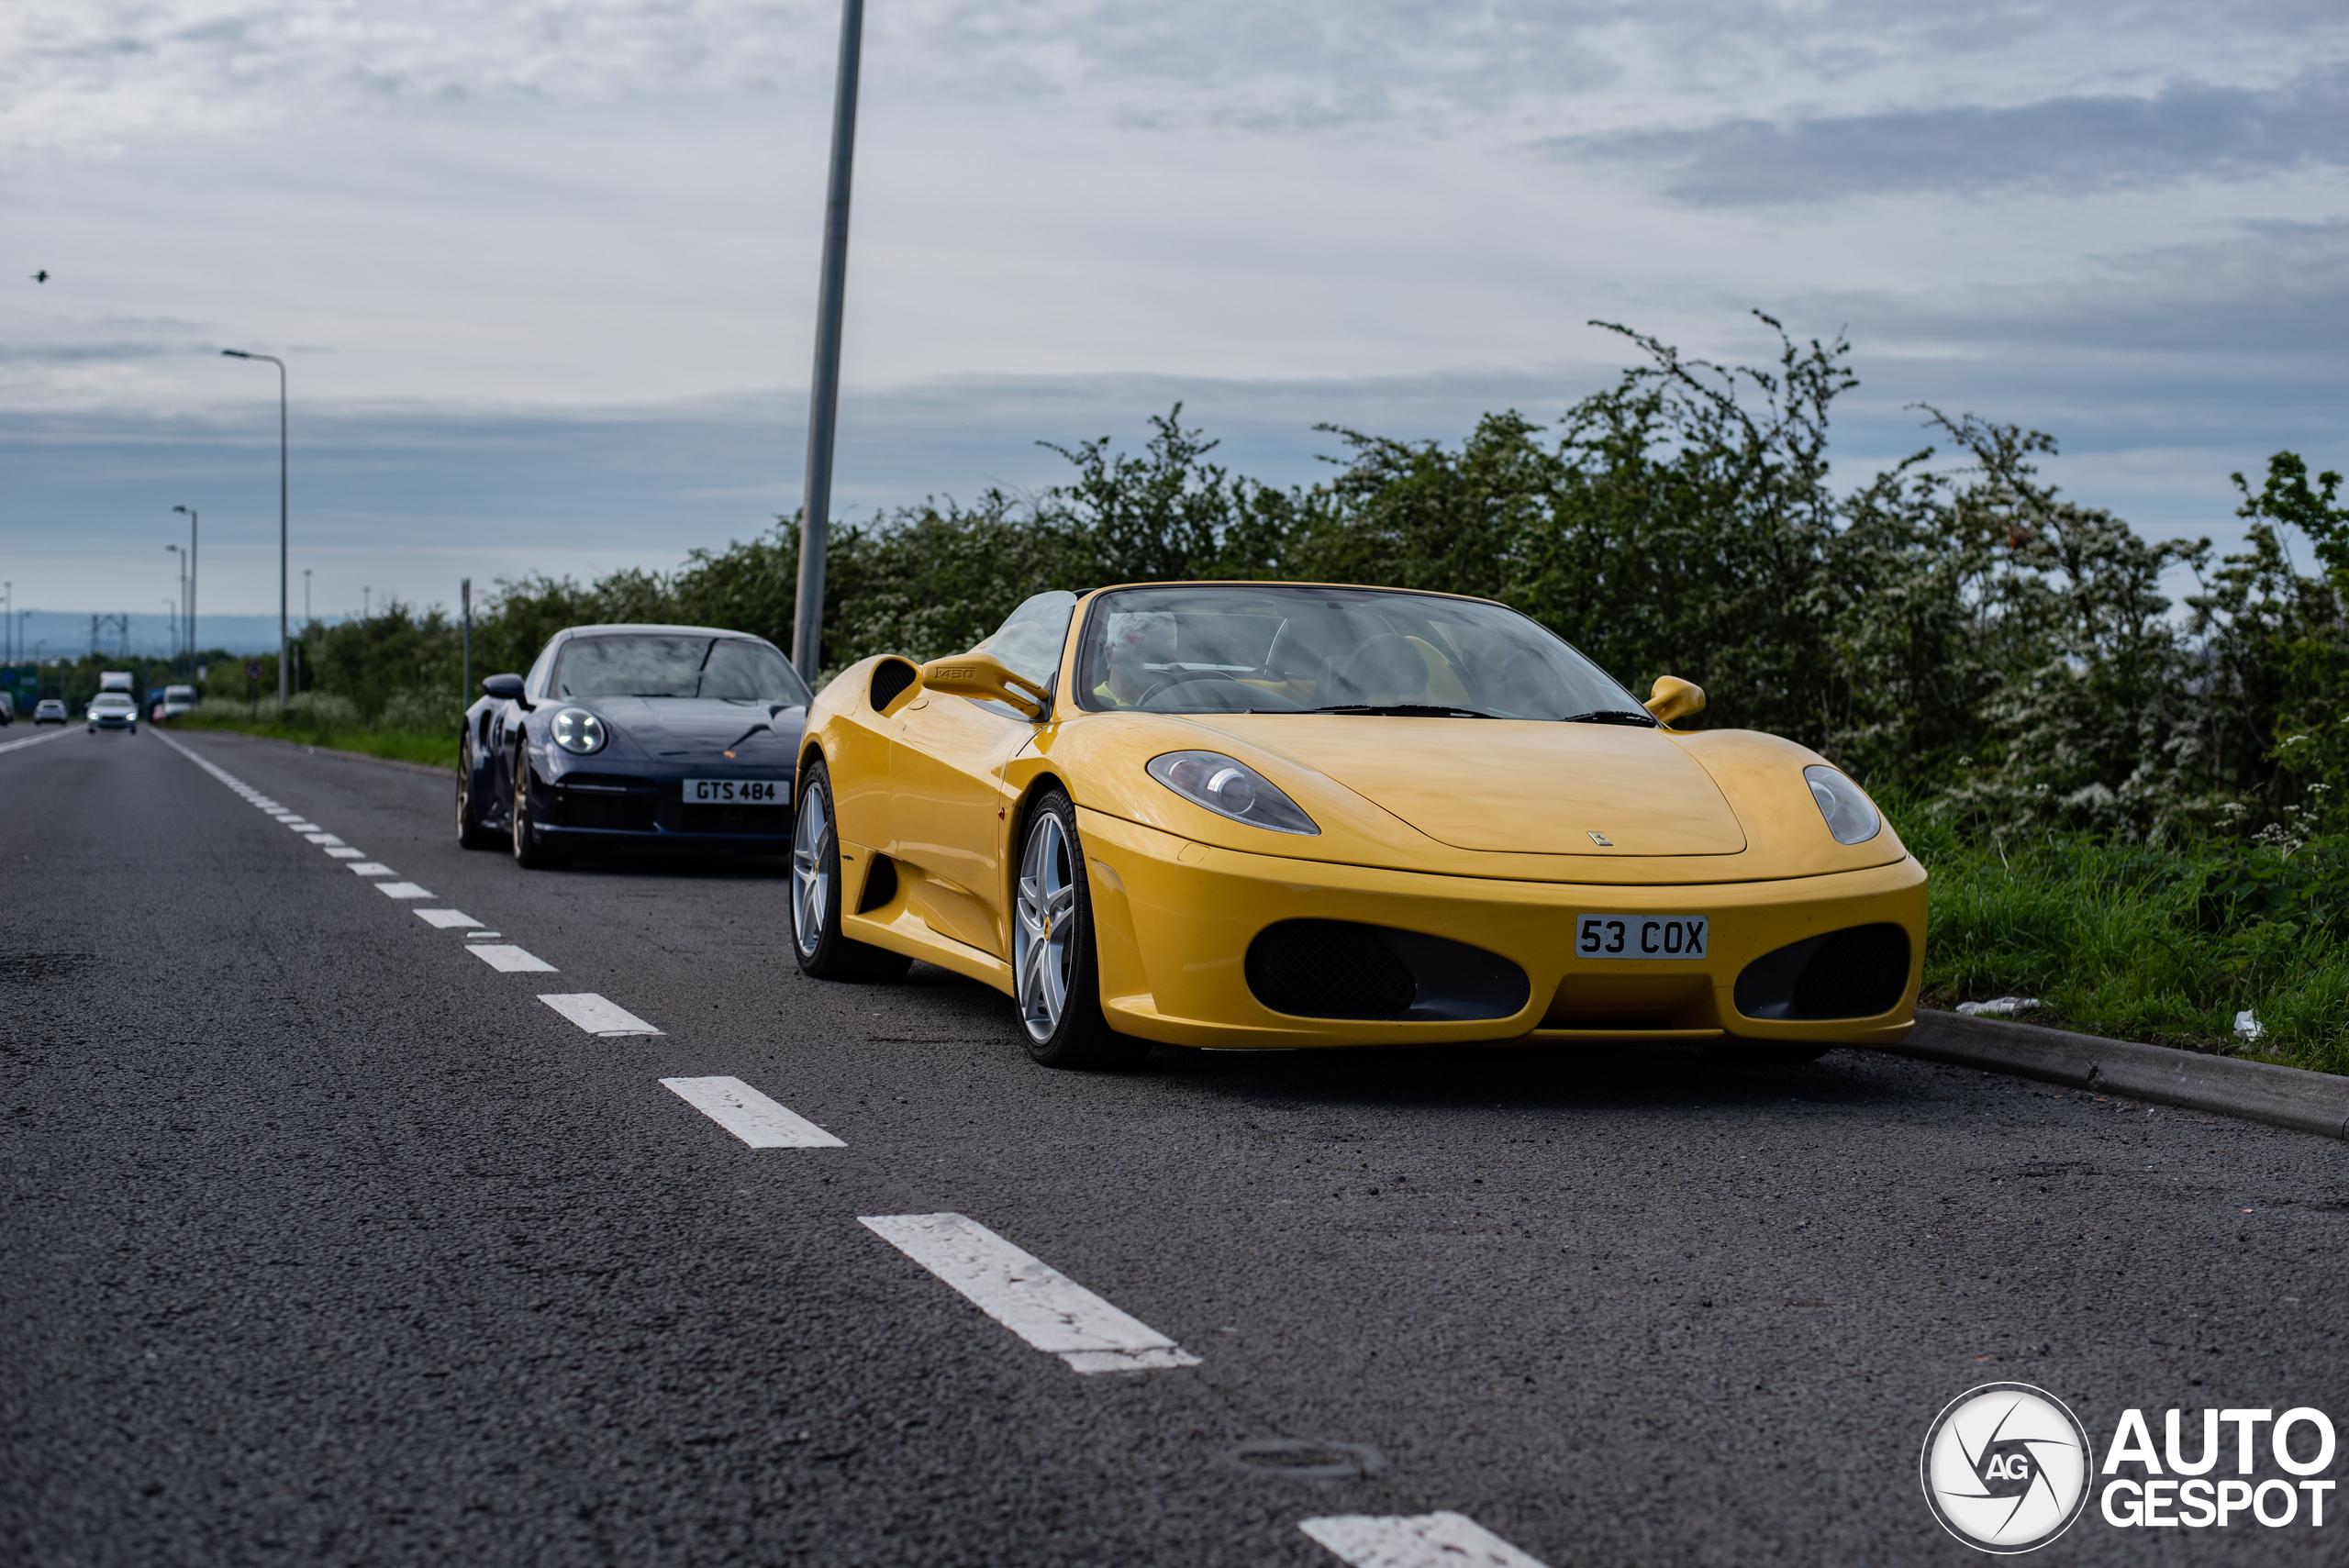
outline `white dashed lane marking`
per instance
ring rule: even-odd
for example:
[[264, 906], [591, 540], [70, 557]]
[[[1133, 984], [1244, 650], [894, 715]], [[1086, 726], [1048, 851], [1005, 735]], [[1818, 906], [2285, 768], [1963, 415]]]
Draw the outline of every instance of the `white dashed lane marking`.
[[429, 891], [412, 882], [374, 883], [373, 884], [378, 891], [394, 899], [411, 899], [429, 898], [435, 896]]
[[317, 824], [306, 820], [288, 819], [282, 824], [290, 829], [307, 834], [323, 831]]
[[310, 842], [324, 846], [340, 846], [345, 841], [338, 836], [328, 832], [319, 831], [306, 835]]
[[325, 851], [328, 856], [340, 860], [348, 860], [362, 858], [364, 851], [349, 846], [328, 846]]
[[451, 908], [414, 909], [416, 916], [437, 929], [451, 929], [478, 927], [481, 923], [460, 911]]
[[663, 1032], [597, 994], [542, 994], [537, 998], [587, 1032], [602, 1037], [639, 1035], [659, 1036]]
[[0, 754], [61, 738], [68, 732], [62, 728], [55, 731], [44, 734], [37, 734], [29, 738], [16, 740], [0, 744]]
[[658, 1081], [751, 1148], [793, 1148], [845, 1147], [843, 1140], [804, 1118], [736, 1077], [663, 1078]]
[[360, 876], [388, 875], [395, 874], [389, 866], [378, 862], [367, 861], [347, 866], [348, 870]]
[[981, 1225], [958, 1213], [859, 1218], [862, 1222], [1036, 1349], [1060, 1357], [1074, 1371], [1088, 1373], [1197, 1365], [1199, 1358]]
[[501, 973], [557, 973], [556, 967], [531, 954], [518, 945], [490, 942], [473, 942], [468, 949]]
[[1544, 1564], [1459, 1513], [1441, 1512], [1407, 1517], [1335, 1516], [1306, 1519], [1299, 1525], [1304, 1533], [1354, 1568], [1545, 1568]]

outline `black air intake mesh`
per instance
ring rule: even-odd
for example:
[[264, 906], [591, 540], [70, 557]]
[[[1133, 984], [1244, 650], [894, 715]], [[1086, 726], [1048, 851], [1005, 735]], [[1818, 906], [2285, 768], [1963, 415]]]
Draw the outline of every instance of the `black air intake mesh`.
[[888, 704], [915, 682], [918, 673], [916, 666], [901, 659], [884, 659], [874, 669], [870, 679], [869, 696], [871, 706], [877, 712], [885, 709]]
[[1792, 990], [1793, 1011], [1799, 1017], [1820, 1018], [1872, 1017], [1888, 1010], [1898, 1001], [1906, 986], [1910, 948], [1905, 929], [1894, 924], [1875, 924], [1831, 932], [1812, 955]]
[[1409, 1010], [1418, 993], [1414, 977], [1373, 927], [1344, 921], [1302, 919], [1279, 922], [1253, 940], [1245, 958], [1245, 973], [1250, 988], [1265, 1006], [1276, 1012], [1307, 1017], [1400, 1018]]

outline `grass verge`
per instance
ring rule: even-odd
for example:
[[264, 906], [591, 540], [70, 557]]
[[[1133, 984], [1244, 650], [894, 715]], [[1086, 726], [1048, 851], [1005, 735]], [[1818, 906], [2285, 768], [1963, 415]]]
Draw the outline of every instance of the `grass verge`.
[[327, 728], [303, 721], [298, 715], [292, 722], [271, 718], [242, 718], [207, 711], [183, 715], [173, 728], [230, 731], [375, 757], [436, 766], [455, 772], [459, 745], [456, 738], [395, 729]]
[[[1921, 999], [1937, 1006], [2009, 995], [2040, 998], [2046, 1007], [2026, 1020], [2095, 1035], [2175, 1046], [2334, 1073], [2349, 1072], [2349, 941], [2344, 941], [2344, 864], [2320, 845], [2289, 854], [2277, 846], [2216, 840], [2167, 848], [2108, 843], [2082, 834], [2036, 833], [1987, 840], [1905, 815], [1901, 835], [1931, 873], [1931, 917]], [[2263, 1031], [2254, 1044], [2236, 1038], [2235, 1017], [2252, 1011]]]

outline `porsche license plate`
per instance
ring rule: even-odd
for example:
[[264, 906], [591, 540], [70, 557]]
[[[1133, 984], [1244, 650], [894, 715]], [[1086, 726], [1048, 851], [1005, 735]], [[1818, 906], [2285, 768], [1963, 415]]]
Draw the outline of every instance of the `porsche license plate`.
[[687, 804], [776, 805], [786, 803], [785, 785], [777, 780], [735, 780], [687, 779], [683, 781], [684, 799]]
[[1705, 916], [1622, 915], [1586, 914], [1578, 917], [1575, 951], [1578, 958], [1597, 960], [1697, 960], [1708, 957], [1709, 919]]

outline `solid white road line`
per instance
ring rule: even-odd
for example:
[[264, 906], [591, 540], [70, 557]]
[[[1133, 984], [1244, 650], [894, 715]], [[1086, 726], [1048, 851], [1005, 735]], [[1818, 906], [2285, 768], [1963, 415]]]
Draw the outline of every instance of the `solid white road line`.
[[61, 728], [55, 731], [44, 734], [38, 733], [31, 737], [0, 743], [0, 753], [11, 751], [61, 738], [68, 731]]
[[751, 1148], [791, 1148], [845, 1147], [843, 1140], [804, 1118], [736, 1077], [718, 1076], [693, 1078], [663, 1078], [658, 1081]]
[[478, 927], [481, 923], [460, 911], [451, 908], [414, 909], [413, 914], [437, 929], [446, 929]]
[[1544, 1564], [1458, 1513], [1440, 1512], [1411, 1517], [1335, 1516], [1304, 1519], [1299, 1527], [1305, 1534], [1355, 1568], [1545, 1568]]
[[955, 1213], [859, 1218], [861, 1221], [1036, 1349], [1057, 1355], [1079, 1373], [1197, 1365], [1197, 1357], [973, 1220]]
[[414, 882], [372, 883], [378, 891], [394, 899], [408, 899], [429, 898], [435, 895]]
[[350, 865], [346, 868], [354, 873], [362, 876], [388, 875], [395, 874], [389, 866], [378, 862], [368, 861]]
[[495, 969], [502, 973], [557, 973], [556, 967], [531, 954], [518, 945], [499, 943], [471, 943], [468, 950], [480, 956]]
[[324, 852], [338, 860], [350, 860], [362, 858], [365, 851], [348, 846], [328, 846]]
[[339, 846], [345, 843], [339, 836], [328, 832], [319, 831], [307, 835], [309, 841], [321, 846]]
[[588, 1033], [603, 1037], [639, 1035], [659, 1036], [663, 1032], [596, 994], [540, 994], [538, 998]]

